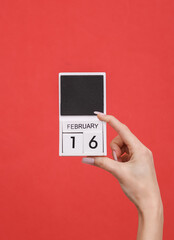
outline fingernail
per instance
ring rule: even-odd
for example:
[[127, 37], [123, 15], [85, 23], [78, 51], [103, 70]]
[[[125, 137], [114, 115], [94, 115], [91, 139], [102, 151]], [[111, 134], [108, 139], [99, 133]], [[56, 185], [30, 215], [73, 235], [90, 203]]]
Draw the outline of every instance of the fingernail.
[[84, 158], [83, 157], [82, 162], [87, 164], [94, 165], [94, 158]]
[[117, 156], [115, 151], [113, 149], [113, 156], [115, 161], [118, 161]]
[[94, 111], [94, 114], [99, 115], [97, 114], [103, 115], [107, 115], [103, 113], [98, 111]]

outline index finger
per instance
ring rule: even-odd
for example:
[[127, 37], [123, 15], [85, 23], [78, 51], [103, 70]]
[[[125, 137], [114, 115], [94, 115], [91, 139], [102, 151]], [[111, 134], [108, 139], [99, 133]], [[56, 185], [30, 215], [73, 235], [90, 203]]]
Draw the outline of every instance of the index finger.
[[106, 115], [102, 113], [97, 113], [97, 118], [98, 116], [99, 120], [107, 122], [120, 136], [126, 145], [133, 147], [136, 145], [141, 143], [138, 139], [129, 129], [126, 125], [122, 123], [117, 119], [114, 116], [110, 115]]

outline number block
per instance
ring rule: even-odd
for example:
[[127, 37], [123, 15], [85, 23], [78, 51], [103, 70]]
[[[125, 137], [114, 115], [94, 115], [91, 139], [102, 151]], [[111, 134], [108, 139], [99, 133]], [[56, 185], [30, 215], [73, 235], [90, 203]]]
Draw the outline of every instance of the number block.
[[72, 154], [82, 154], [83, 152], [83, 133], [63, 133], [63, 153], [71, 155]]
[[84, 153], [87, 154], [96, 154], [100, 153], [100, 155], [103, 151], [103, 145], [102, 136], [102, 132], [85, 132], [84, 135]]

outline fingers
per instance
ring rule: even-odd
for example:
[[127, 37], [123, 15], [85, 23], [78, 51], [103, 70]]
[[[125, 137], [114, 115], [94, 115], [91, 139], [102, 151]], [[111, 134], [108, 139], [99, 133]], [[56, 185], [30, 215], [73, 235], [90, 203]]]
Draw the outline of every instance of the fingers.
[[84, 158], [83, 157], [82, 162], [85, 163], [99, 167], [113, 174], [114, 174], [114, 176], [118, 179], [119, 179], [121, 175], [121, 170], [119, 169], [121, 169], [119, 164], [121, 163], [114, 161], [111, 159], [107, 157], [91, 157], [89, 158]]
[[121, 147], [122, 148], [124, 144], [124, 143], [120, 136], [119, 135], [113, 139], [110, 144], [110, 146], [113, 152], [114, 151], [115, 151], [118, 158], [122, 153]]
[[120, 159], [121, 162], [128, 162], [130, 160], [130, 156], [127, 154], [125, 154], [121, 156]]
[[115, 167], [114, 162], [114, 161], [109, 158], [105, 157], [95, 157], [94, 160], [94, 165], [99, 167], [109, 172], [113, 172]]
[[105, 115], [100, 113], [96, 115], [99, 119], [99, 120], [107, 122], [120, 136], [124, 143], [128, 145], [128, 146], [135, 147], [135, 145], [140, 144], [140, 142], [136, 137], [129, 129], [127, 126], [122, 123], [117, 119], [113, 116], [109, 115]]

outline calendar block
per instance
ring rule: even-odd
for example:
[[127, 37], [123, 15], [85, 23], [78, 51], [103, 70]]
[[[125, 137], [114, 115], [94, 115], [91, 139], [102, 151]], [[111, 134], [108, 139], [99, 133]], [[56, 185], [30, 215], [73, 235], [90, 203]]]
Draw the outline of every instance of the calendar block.
[[84, 153], [87, 155], [95, 155], [95, 154], [103, 152], [103, 143], [102, 132], [97, 132], [93, 131], [95, 132], [85, 132], [84, 135]]
[[107, 154], [106, 143], [106, 123], [99, 120], [94, 112], [95, 111], [102, 112], [106, 114], [106, 74], [103, 72], [78, 73], [72, 72], [74, 73], [59, 73], [59, 156], [104, 156]]
[[76, 134], [74, 133], [63, 133], [63, 153], [68, 155], [75, 154], [82, 154], [83, 152], [83, 134], [81, 133]]

